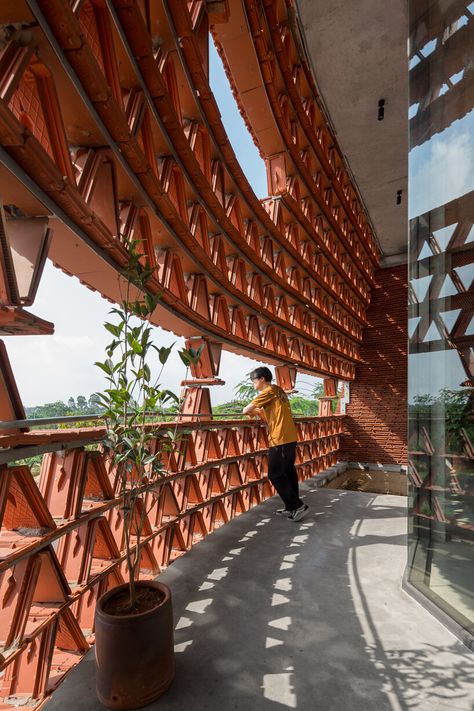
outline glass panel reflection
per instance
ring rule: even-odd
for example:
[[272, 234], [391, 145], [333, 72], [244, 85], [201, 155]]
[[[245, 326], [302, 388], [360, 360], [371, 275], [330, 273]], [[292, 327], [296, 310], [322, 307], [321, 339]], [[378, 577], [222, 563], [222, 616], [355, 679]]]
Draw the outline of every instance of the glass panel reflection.
[[469, 631], [474, 634], [474, 229], [474, 72], [472, 68], [474, 41], [474, 3], [455, 0], [410, 0], [410, 99], [409, 104], [410, 148], [409, 174], [410, 178], [409, 435], [409, 580]]

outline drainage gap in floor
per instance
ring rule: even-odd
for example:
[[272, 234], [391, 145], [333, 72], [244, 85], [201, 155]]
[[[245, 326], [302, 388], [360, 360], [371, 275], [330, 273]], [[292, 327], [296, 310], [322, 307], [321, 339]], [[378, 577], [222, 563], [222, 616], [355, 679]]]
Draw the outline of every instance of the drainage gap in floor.
[[406, 496], [407, 492], [407, 479], [406, 474], [402, 472], [355, 469], [348, 469], [324, 485], [326, 488], [359, 491], [382, 494], [390, 494]]

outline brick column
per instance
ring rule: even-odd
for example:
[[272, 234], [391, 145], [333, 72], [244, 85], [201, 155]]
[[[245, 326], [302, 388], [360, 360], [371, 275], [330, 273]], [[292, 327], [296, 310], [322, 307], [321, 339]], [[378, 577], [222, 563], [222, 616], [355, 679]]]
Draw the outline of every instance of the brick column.
[[356, 367], [356, 379], [350, 386], [350, 401], [346, 409], [345, 433], [341, 445], [341, 458], [350, 461], [390, 464], [405, 464], [407, 457], [407, 269], [406, 265], [376, 270], [376, 284], [367, 314], [368, 326], [364, 331], [361, 355], [363, 362]]

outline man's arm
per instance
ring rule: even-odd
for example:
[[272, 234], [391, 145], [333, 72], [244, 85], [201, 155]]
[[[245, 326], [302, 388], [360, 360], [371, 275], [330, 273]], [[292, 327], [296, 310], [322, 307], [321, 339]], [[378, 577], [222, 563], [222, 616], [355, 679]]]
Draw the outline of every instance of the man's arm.
[[263, 413], [263, 412], [262, 408], [260, 408], [250, 403], [243, 408], [242, 413], [251, 417], [256, 415], [260, 415], [260, 417]]
[[274, 399], [274, 395], [271, 389], [267, 389], [258, 395], [247, 405], [243, 409], [243, 414], [244, 414], [250, 417], [258, 415], [265, 420], [263, 407], [269, 403]]

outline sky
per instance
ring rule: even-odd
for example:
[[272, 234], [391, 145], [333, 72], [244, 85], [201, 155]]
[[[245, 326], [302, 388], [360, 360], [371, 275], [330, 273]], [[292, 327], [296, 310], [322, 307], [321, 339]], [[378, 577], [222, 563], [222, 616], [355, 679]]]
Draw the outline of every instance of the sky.
[[[102, 326], [112, 305], [99, 295], [83, 286], [77, 278], [68, 276], [47, 261], [35, 302], [29, 310], [36, 315], [55, 324], [55, 333], [51, 336], [15, 336], [4, 338], [7, 350], [23, 404], [28, 407], [84, 395], [88, 397], [105, 386], [104, 378], [94, 363], [105, 358], [105, 347], [111, 336]], [[211, 40], [210, 53], [210, 73], [211, 83], [228, 135], [244, 171], [258, 197], [266, 197], [266, 178], [265, 167], [238, 111], [220, 60]], [[221, 361], [220, 376], [227, 385], [212, 388], [211, 399], [215, 405], [232, 399], [235, 386], [243, 379], [247, 373], [258, 365], [256, 361], [223, 351]], [[176, 343], [163, 374], [163, 384], [176, 392], [185, 374], [184, 367], [177, 354], [177, 349], [185, 344], [183, 340], [159, 328], [154, 328], [155, 344], [167, 346]], [[297, 381], [301, 394], [308, 394], [315, 379], [308, 376], [303, 376]]]
[[409, 178], [410, 182], [409, 199], [409, 219], [415, 217], [431, 210], [473, 190], [474, 186], [474, 110], [461, 119], [455, 121], [443, 131], [434, 135], [431, 139], [416, 147], [409, 153]]

